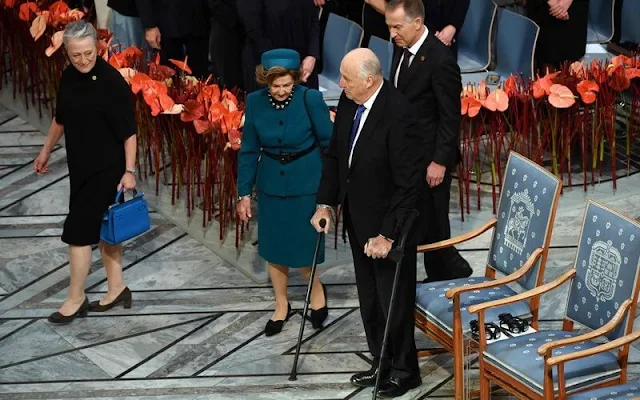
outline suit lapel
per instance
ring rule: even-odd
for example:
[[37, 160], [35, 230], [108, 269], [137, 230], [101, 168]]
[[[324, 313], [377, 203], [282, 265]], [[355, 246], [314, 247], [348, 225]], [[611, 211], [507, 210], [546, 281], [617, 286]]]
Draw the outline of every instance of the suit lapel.
[[395, 82], [395, 77], [398, 67], [402, 53], [402, 49], [396, 45], [394, 43], [394, 50], [389, 80], [392, 84]]
[[398, 87], [404, 94], [404, 91], [411, 81], [416, 72], [421, 69], [422, 65], [428, 58], [428, 50], [430, 46], [430, 42], [432, 39], [432, 33], [429, 33], [427, 37], [422, 45], [416, 54], [408, 69], [398, 82]]
[[346, 154], [345, 161], [348, 170], [348, 149], [350, 133], [357, 107], [354, 101], [349, 100], [343, 111], [339, 110], [336, 115], [336, 125], [338, 126], [337, 137], [340, 154]]
[[359, 159], [362, 153], [364, 153], [370, 137], [374, 131], [383, 115], [386, 101], [389, 82], [383, 80], [383, 85], [372, 107], [369, 111], [365, 122], [354, 148], [351, 166], [351, 170]]

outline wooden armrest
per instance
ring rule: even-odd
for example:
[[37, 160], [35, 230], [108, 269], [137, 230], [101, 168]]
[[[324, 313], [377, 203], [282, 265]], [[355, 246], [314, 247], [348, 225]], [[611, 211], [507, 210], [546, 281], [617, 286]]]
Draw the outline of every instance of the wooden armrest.
[[616, 349], [640, 339], [640, 331], [638, 331], [592, 348], [558, 356], [548, 358], [546, 362], [548, 366], [553, 366], [559, 364], [578, 359], [587, 357]]
[[431, 244], [419, 245], [417, 248], [417, 252], [424, 252], [436, 250], [453, 246], [463, 242], [467, 241], [476, 237], [482, 234], [496, 225], [498, 219], [494, 218], [488, 222], [484, 225], [476, 229], [471, 231], [454, 237], [449, 239], [436, 242]]
[[543, 344], [538, 349], [538, 355], [544, 355], [549, 354], [555, 348], [568, 345], [592, 340], [608, 333], [615, 329], [623, 319], [626, 312], [631, 305], [631, 300], [627, 299], [623, 303], [614, 316], [609, 322], [598, 329], [589, 332], [575, 337], [567, 338]]
[[474, 305], [468, 308], [468, 312], [474, 314], [487, 309], [498, 307], [529, 299], [530, 298], [541, 295], [554, 289], [561, 285], [574, 276], [576, 272], [573, 268], [555, 280], [525, 292], [520, 293], [510, 297]]
[[524, 265], [512, 274], [503, 277], [495, 280], [465, 286], [455, 287], [446, 292], [446, 297], [450, 299], [459, 294], [473, 290], [484, 289], [491, 287], [505, 285], [519, 279], [527, 273], [534, 265], [536, 261], [541, 255], [543, 251], [541, 248], [537, 248], [532, 254]]

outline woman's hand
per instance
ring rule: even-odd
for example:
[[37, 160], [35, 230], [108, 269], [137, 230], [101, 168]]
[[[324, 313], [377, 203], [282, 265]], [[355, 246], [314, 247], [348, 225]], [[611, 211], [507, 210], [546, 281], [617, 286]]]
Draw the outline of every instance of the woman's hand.
[[447, 46], [451, 46], [453, 42], [455, 34], [456, 34], [456, 28], [452, 25], [448, 25], [440, 31], [436, 32], [435, 36]]
[[122, 189], [126, 192], [126, 191], [135, 189], [136, 185], [136, 181], [135, 177], [132, 173], [128, 172], [125, 172], [122, 177], [120, 182], [117, 187], [118, 191]]
[[302, 64], [302, 76], [301, 80], [306, 83], [311, 74], [312, 74], [315, 67], [316, 60], [313, 56], [308, 56], [303, 59]]
[[38, 156], [34, 161], [34, 171], [35, 171], [37, 175], [41, 175], [47, 172], [48, 172], [48, 163], [50, 156], [50, 152], [45, 149], [42, 149]]
[[238, 216], [243, 222], [248, 223], [250, 218], [251, 218], [251, 201], [249, 197], [243, 197], [237, 204], [236, 209]]
[[329, 112], [330, 119], [334, 124], [335, 122], [336, 112], [331, 110]]
[[548, 0], [549, 9], [549, 13], [554, 17], [558, 19], [564, 20], [568, 20], [569, 16], [568, 11], [572, 4], [573, 0]]

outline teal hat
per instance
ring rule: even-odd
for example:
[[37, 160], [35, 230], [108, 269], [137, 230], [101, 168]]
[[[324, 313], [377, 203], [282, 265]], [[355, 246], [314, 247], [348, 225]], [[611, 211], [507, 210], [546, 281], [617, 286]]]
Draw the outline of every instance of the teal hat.
[[267, 51], [262, 54], [261, 61], [262, 64], [265, 69], [269, 69], [275, 67], [280, 67], [285, 68], [289, 70], [296, 70], [300, 68], [300, 56], [298, 52], [294, 50], [288, 49], [275, 49], [273, 50]]

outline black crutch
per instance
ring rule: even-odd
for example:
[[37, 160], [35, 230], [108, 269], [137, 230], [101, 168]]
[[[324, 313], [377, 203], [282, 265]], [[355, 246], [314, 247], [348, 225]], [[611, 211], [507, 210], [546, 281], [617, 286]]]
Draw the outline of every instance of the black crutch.
[[[289, 378], [291, 382], [297, 380], [297, 365], [304, 329], [306, 317], [308, 310], [311, 292], [317, 266], [317, 259], [321, 242], [321, 239], [324, 232], [318, 232], [317, 238], [309, 280], [305, 301], [303, 311], [301, 324], [297, 343], [295, 356], [293, 366]], [[323, 228], [326, 226], [326, 220], [322, 218], [319, 222], [320, 227]]]
[[387, 259], [396, 262], [396, 267], [392, 289], [391, 297], [388, 312], [380, 355], [377, 376], [372, 399], [375, 400], [379, 389], [382, 364], [387, 345], [387, 341], [389, 333], [392, 311], [393, 310], [401, 265], [404, 255], [404, 250], [407, 238], [410, 232], [412, 226], [418, 214], [417, 211], [412, 211], [404, 221], [402, 233], [399, 242], [395, 248], [391, 250], [387, 256]]

